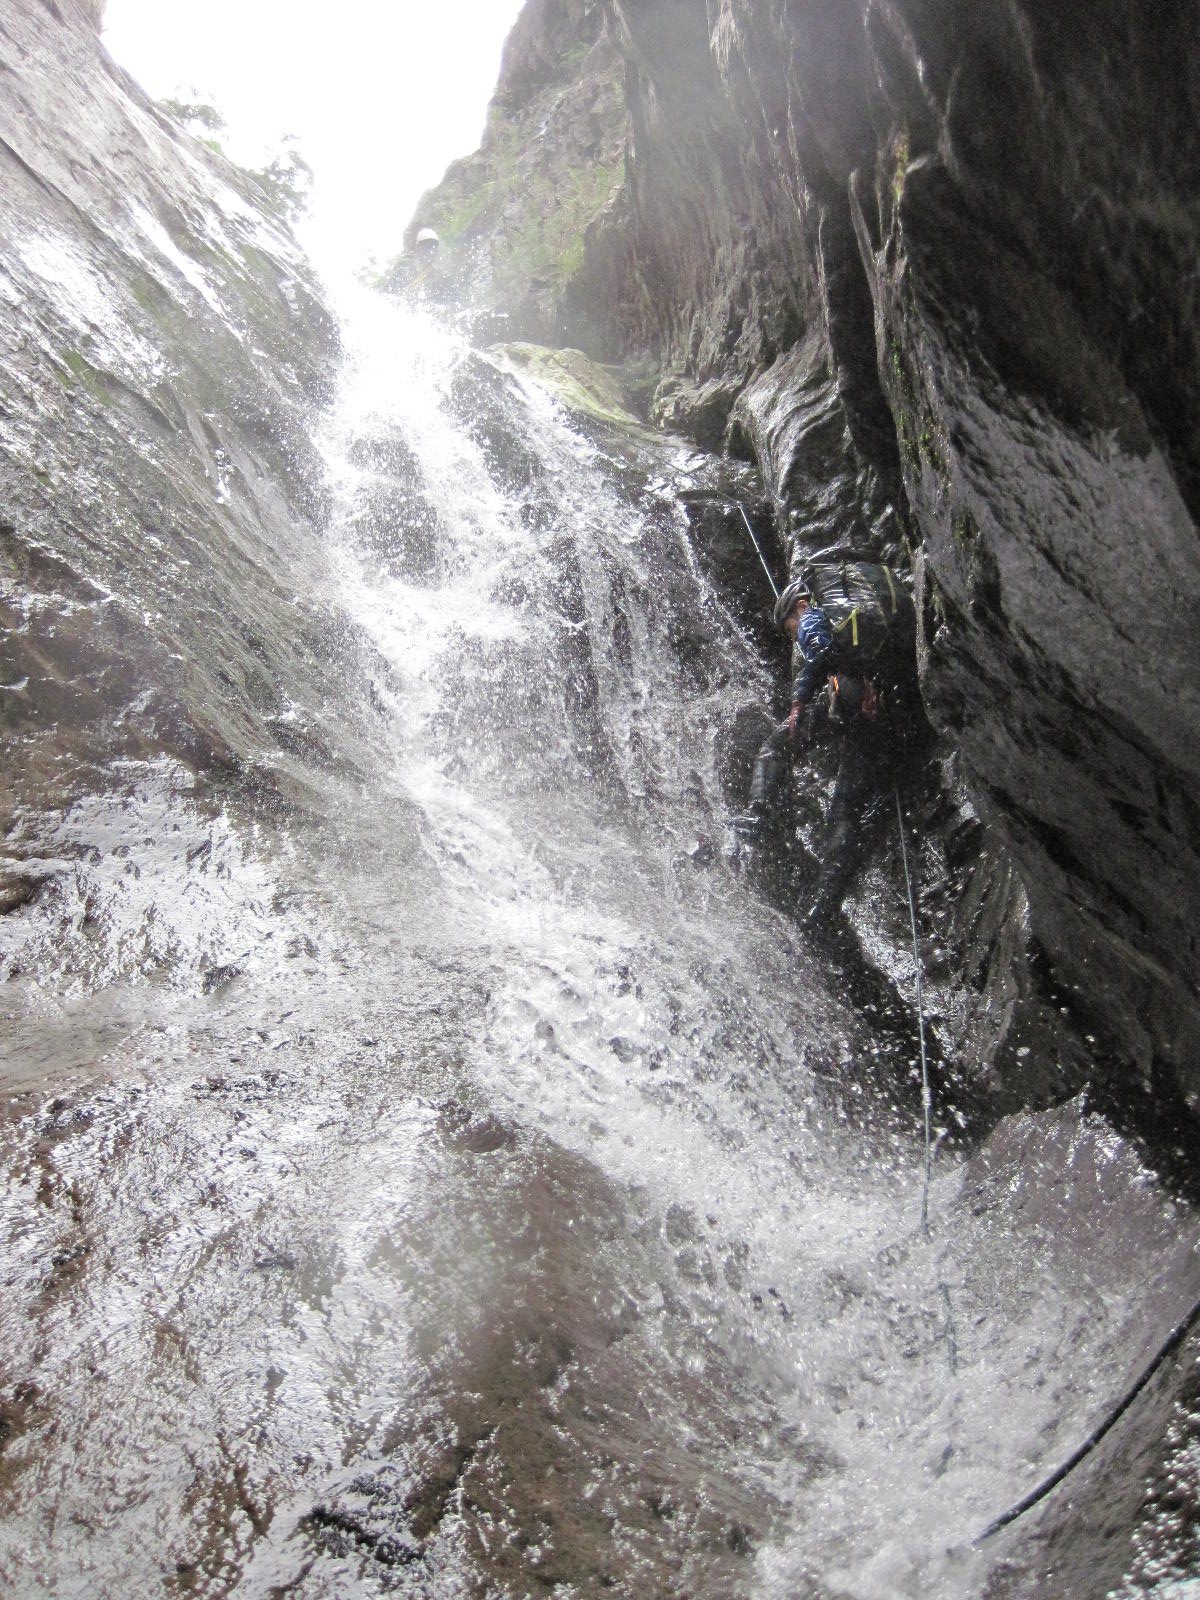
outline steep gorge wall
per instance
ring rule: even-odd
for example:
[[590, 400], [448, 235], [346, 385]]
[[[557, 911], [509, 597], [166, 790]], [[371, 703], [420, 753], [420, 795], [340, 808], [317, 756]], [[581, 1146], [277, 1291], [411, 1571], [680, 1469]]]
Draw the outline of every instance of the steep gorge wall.
[[619, 278], [606, 243], [625, 252], [624, 228], [612, 224], [622, 206], [628, 121], [622, 90], [622, 62], [607, 36], [601, 7], [593, 0], [529, 0], [506, 43], [500, 76], [480, 151], [452, 165], [437, 188], [424, 196], [405, 236], [410, 249], [420, 227], [433, 226], [444, 243], [432, 265], [416, 265], [410, 255], [394, 263], [390, 286], [405, 287], [411, 272], [432, 298], [458, 300], [502, 313], [504, 333], [510, 337], [581, 346], [594, 354], [624, 349], [622, 304], [613, 291]]
[[[582, 232], [592, 309], [581, 319], [563, 290], [554, 337], [654, 373], [654, 417], [755, 459], [790, 548], [908, 549], [921, 603], [921, 689], [948, 761], [939, 839], [949, 906], [940, 913], [960, 979], [976, 989], [975, 1020], [1003, 1008], [1008, 1047], [990, 1066], [1025, 1093], [1057, 1093], [1089, 1072], [1090, 1032], [1108, 1084], [1152, 1089], [1169, 1108], [1200, 1093], [1196, 926], [1200, 903], [1196, 792], [1200, 681], [1195, 642], [1200, 593], [1197, 541], [1200, 192], [1194, 7], [1174, 0], [1148, 11], [1125, 0], [1042, 9], [1001, 0], [965, 7], [929, 0], [619, 0], [557, 7], [535, 0], [522, 21], [568, 74], [569, 46], [543, 19], [597, 24], [620, 57], [629, 130], [624, 177]], [[1031, 1018], [1039, 1019], [1036, 1070], [1018, 1063]], [[1069, 1039], [1052, 1019], [1065, 996], [1074, 1015]], [[503, 225], [488, 233], [492, 258], [505, 255]]]
[[271, 789], [294, 751], [333, 756], [320, 725], [324, 690], [335, 668], [339, 634], [323, 604], [324, 469], [310, 438], [315, 409], [332, 392], [338, 337], [303, 256], [244, 175], [180, 131], [105, 54], [84, 8], [8, 0], [0, 32], [0, 227], [5, 243], [0, 279], [3, 407], [0, 411], [0, 724], [12, 752], [0, 797], [6, 856], [21, 851], [12, 828], [114, 783], [129, 764], [168, 759], [190, 771]]
[[[856, 453], [890, 480], [872, 392], [885, 397], [923, 603], [922, 687], [931, 718], [957, 752], [966, 786], [1019, 868], [1035, 934], [1119, 1061], [1169, 1091], [1197, 1089], [1197, 871], [1195, 790], [1200, 684], [1194, 635], [1200, 589], [1195, 523], [1197, 354], [1195, 137], [1197, 82], [1189, 67], [1192, 8], [1109, 5], [1070, 17], [1010, 5], [830, 4], [798, 8], [732, 0], [708, 8], [711, 47], [726, 91], [772, 184], [783, 181], [815, 252], [813, 318], [827, 344]], [[642, 9], [615, 2], [636, 35]], [[728, 324], [724, 306], [709, 301], [701, 316]]]

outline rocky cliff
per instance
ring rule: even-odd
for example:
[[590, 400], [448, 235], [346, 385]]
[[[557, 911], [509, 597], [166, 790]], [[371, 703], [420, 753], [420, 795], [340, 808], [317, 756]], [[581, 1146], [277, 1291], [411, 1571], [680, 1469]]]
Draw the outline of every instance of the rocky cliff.
[[332, 392], [340, 340], [303, 256], [249, 177], [187, 136], [107, 57], [82, 9], [17, 0], [5, 7], [0, 52], [5, 87], [0, 113], [0, 602], [0, 723], [9, 753], [0, 787], [0, 936], [10, 1024], [29, 1018], [31, 1034], [9, 1027], [10, 1083], [40, 1080], [38, 1022], [47, 992], [70, 997], [80, 1060], [95, 1052], [89, 991], [123, 975], [205, 994], [244, 968], [248, 949], [305, 951], [304, 937], [265, 926], [244, 939], [244, 849], [224, 812], [238, 807], [252, 837], [266, 820], [320, 813], [313, 778], [359, 767], [361, 727], [329, 704], [357, 673], [356, 647], [329, 591], [327, 469], [312, 423]]
[[[601, 8], [589, 0], [536, 0], [523, 11], [505, 46], [502, 69], [480, 151], [452, 165], [438, 188], [424, 197], [406, 235], [410, 247], [419, 228], [432, 225], [444, 242], [438, 261], [429, 270], [417, 269], [429, 293], [500, 312], [507, 337], [586, 347], [592, 354], [621, 347], [621, 313], [612, 293], [616, 280], [608, 241], [624, 239], [611, 223], [623, 200], [628, 119], [622, 88], [622, 62], [605, 33]], [[394, 282], [403, 283], [407, 261], [396, 263]]]
[[296, 542], [317, 572], [323, 476], [308, 436], [311, 413], [331, 384], [337, 337], [294, 242], [269, 221], [242, 174], [178, 130], [102, 52], [81, 10], [28, 4], [6, 8], [5, 94], [0, 114], [0, 223], [6, 243], [0, 286], [5, 402], [0, 432], [0, 569], [3, 573], [3, 727], [23, 755], [6, 773], [4, 822], [22, 808], [58, 805], [123, 761], [167, 754], [198, 772], [264, 772], [316, 717], [330, 645], [326, 617], [300, 569], [284, 572], [279, 550]]
[[[549, 193], [582, 139], [572, 105], [608, 89], [617, 52], [628, 135], [620, 180], [581, 226], [555, 306], [535, 330], [629, 367], [632, 388], [652, 369], [654, 418], [757, 463], [776, 526], [793, 556], [822, 547], [907, 553], [921, 611], [920, 675], [943, 769], [925, 809], [927, 916], [949, 963], [942, 1036], [969, 1076], [999, 1095], [1051, 1097], [1089, 1078], [1117, 1098], [1165, 1113], [1167, 1133], [1200, 1091], [1196, 978], [1200, 872], [1195, 785], [1200, 714], [1197, 403], [1198, 94], [1192, 5], [1039, 8], [993, 0], [965, 9], [930, 0], [822, 0], [802, 7], [759, 0], [619, 0], [556, 6], [532, 0], [513, 39], [483, 152], [423, 203], [419, 221], [473, 202], [472, 171], [492, 170], [505, 141], [543, 110], [549, 80], [567, 128], [545, 122], [523, 152]], [[507, 213], [478, 209], [474, 224], [498, 286], [518, 255], [520, 201], [515, 189]], [[623, 120], [609, 109], [606, 140]]]

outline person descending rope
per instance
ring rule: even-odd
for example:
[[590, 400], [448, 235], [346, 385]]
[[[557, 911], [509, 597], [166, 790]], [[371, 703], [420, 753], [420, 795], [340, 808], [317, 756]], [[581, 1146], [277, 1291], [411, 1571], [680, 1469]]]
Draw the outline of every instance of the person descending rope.
[[822, 833], [816, 893], [802, 921], [809, 928], [822, 928], [835, 917], [884, 811], [894, 769], [895, 699], [912, 660], [915, 620], [911, 599], [889, 567], [858, 562], [816, 567], [787, 585], [775, 602], [775, 622], [793, 639], [795, 669], [789, 717], [775, 728], [759, 750], [752, 775], [747, 813], [739, 821], [739, 832], [761, 845], [787, 808], [792, 765], [796, 755], [830, 739], [839, 746], [838, 770]]

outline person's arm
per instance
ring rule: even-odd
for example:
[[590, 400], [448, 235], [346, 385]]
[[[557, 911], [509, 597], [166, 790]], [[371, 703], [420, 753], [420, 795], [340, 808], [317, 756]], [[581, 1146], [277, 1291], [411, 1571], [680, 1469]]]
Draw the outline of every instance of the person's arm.
[[826, 614], [819, 608], [813, 607], [802, 616], [797, 630], [795, 649], [800, 658], [800, 664], [793, 680], [791, 698], [790, 729], [795, 733], [802, 710], [809, 705], [817, 691], [827, 679], [833, 668], [833, 633]]

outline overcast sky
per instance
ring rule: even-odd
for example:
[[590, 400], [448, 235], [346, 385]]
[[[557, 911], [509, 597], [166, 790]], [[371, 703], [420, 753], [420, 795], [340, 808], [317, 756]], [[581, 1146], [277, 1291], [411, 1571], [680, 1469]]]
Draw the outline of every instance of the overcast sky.
[[154, 97], [196, 97], [216, 105], [229, 123], [228, 153], [248, 164], [258, 164], [288, 134], [317, 174], [312, 213], [323, 242], [354, 256], [397, 254], [403, 229], [421, 193], [437, 181], [450, 161], [477, 148], [503, 45], [523, 0], [241, 0], [108, 0], [103, 37], [108, 49]]

